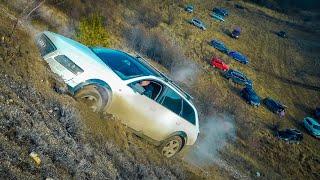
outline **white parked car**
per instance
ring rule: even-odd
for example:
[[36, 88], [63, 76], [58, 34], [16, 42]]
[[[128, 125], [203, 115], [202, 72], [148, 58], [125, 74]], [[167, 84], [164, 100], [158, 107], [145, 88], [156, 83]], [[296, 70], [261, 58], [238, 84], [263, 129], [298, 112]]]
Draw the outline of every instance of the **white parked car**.
[[124, 52], [117, 50], [98, 47], [96, 48], [90, 48], [69, 38], [51, 32], [45, 31], [39, 35], [36, 41], [38, 47], [43, 58], [49, 65], [52, 71], [60, 76], [68, 86], [70, 92], [76, 99], [87, 103], [92, 110], [98, 112], [107, 112], [119, 117], [123, 123], [131, 129], [139, 136], [145, 138], [154, 144], [160, 146], [160, 150], [163, 155], [167, 157], [171, 157], [180, 151], [183, 147], [194, 144], [199, 134], [199, 129], [198, 114], [196, 109], [191, 100], [191, 96], [181, 89], [167, 77], [139, 56], [135, 57]]

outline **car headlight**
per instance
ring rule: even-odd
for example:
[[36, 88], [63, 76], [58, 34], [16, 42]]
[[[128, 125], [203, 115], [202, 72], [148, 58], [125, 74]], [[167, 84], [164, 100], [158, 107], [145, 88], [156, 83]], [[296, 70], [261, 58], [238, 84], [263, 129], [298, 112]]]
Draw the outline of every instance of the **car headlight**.
[[56, 47], [54, 45], [46, 35], [43, 34], [39, 36], [36, 40], [36, 44], [40, 51], [41, 56], [44, 56], [56, 50]]
[[55, 57], [54, 58], [54, 59], [67, 69], [74, 74], [77, 75], [78, 75], [85, 71], [82, 69], [66, 56], [64, 55], [59, 55]]

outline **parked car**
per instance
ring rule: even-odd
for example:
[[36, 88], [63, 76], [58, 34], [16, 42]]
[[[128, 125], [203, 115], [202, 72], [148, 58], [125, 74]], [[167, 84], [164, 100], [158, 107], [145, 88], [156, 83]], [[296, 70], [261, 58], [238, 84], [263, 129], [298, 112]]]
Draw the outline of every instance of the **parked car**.
[[315, 116], [318, 118], [320, 118], [320, 107], [316, 107], [315, 112]]
[[226, 54], [228, 54], [229, 50], [224, 43], [218, 40], [213, 39], [210, 43], [210, 45], [217, 49], [218, 50]]
[[222, 61], [221, 59], [217, 58], [213, 57], [215, 58], [212, 58], [211, 63], [212, 66], [221, 70], [225, 71], [229, 70], [229, 66]]
[[235, 83], [242, 85], [247, 85], [252, 86], [252, 81], [245, 76], [242, 72], [231, 69], [229, 69], [224, 75], [224, 77], [228, 79], [229, 80], [233, 81]]
[[188, 5], [185, 7], [185, 11], [189, 12], [187, 13], [192, 13], [194, 9], [194, 6], [192, 5]]
[[220, 21], [223, 22], [225, 21], [224, 16], [223, 16], [220, 14], [218, 14], [213, 12], [211, 13], [210, 14], [211, 17]]
[[247, 85], [240, 93], [241, 97], [243, 97], [246, 101], [248, 103], [253, 106], [258, 107], [260, 106], [260, 98], [256, 93], [251, 85]]
[[285, 109], [288, 107], [286, 106], [280, 102], [272, 99], [273, 98], [268, 97], [263, 100], [265, 101], [263, 101], [267, 108], [274, 113], [275, 113], [282, 117], [285, 115]]
[[241, 32], [241, 28], [238, 27], [236, 28], [232, 31], [231, 36], [232, 38], [237, 39], [240, 37]]
[[279, 37], [286, 38], [287, 38], [287, 33], [284, 31], [280, 31], [276, 33]]
[[110, 49], [99, 47], [94, 47], [90, 48], [80, 43], [60, 35], [51, 32], [45, 31], [37, 38], [36, 42], [42, 57], [46, 61], [53, 72], [60, 76], [69, 87], [69, 92], [79, 101], [86, 103], [90, 109], [96, 112], [105, 112], [116, 115], [120, 118], [121, 122], [125, 124], [139, 136], [143, 137], [161, 147], [161, 153], [167, 157], [172, 157], [184, 147], [194, 144], [199, 134], [199, 129], [198, 112], [194, 105], [190, 96], [165, 75], [159, 71], [142, 58], [138, 56], [134, 56], [119, 50]]
[[277, 137], [280, 139], [285, 141], [289, 143], [295, 143], [299, 144], [303, 139], [303, 134], [299, 131], [295, 129], [284, 129], [286, 130], [277, 131], [276, 136]]
[[228, 55], [237, 61], [244, 64], [248, 64], [249, 62], [248, 58], [242, 54], [236, 51], [232, 51], [228, 53]]
[[305, 127], [311, 135], [315, 136], [316, 138], [320, 138], [320, 123], [316, 120], [310, 117], [306, 117], [306, 119], [305, 117], [303, 123]]
[[229, 15], [229, 13], [227, 9], [223, 8], [213, 8], [213, 10], [212, 11], [217, 14], [224, 16], [224, 17]]
[[243, 9], [245, 8], [240, 4], [235, 4], [234, 6], [236, 7], [234, 8]]
[[191, 19], [190, 24], [191, 24], [203, 30], [206, 30], [206, 27], [204, 23], [200, 20], [196, 18], [192, 18], [194, 19]]

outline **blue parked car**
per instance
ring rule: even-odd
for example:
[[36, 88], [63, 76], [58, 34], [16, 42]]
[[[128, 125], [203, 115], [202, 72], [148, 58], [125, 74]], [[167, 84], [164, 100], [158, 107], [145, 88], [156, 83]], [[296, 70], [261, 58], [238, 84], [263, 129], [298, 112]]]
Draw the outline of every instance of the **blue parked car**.
[[241, 85], [251, 86], [253, 85], [251, 80], [246, 77], [242, 72], [231, 69], [229, 69], [224, 75], [224, 77], [233, 82]]
[[192, 24], [197, 27], [203, 30], [206, 30], [205, 24], [200, 20], [196, 18], [192, 18], [194, 19], [191, 19], [190, 24]]
[[228, 16], [229, 14], [228, 10], [224, 8], [213, 8], [213, 10], [212, 11], [217, 14], [224, 16]]
[[245, 87], [240, 93], [240, 94], [249, 104], [254, 106], [257, 107], [260, 105], [260, 97], [257, 95], [252, 86], [249, 85]]
[[310, 133], [311, 134], [317, 138], [320, 138], [320, 123], [314, 119], [310, 117], [306, 117], [306, 119], [305, 117], [303, 123], [305, 127]]
[[189, 12], [187, 13], [192, 13], [194, 9], [194, 6], [192, 5], [188, 5], [185, 7], [185, 11]]
[[242, 54], [236, 51], [230, 51], [228, 55], [237, 61], [244, 64], [248, 64], [249, 62], [248, 58]]
[[228, 54], [229, 50], [223, 42], [219, 41], [214, 39], [214, 41], [213, 39], [210, 43], [210, 45], [222, 52], [226, 54]]

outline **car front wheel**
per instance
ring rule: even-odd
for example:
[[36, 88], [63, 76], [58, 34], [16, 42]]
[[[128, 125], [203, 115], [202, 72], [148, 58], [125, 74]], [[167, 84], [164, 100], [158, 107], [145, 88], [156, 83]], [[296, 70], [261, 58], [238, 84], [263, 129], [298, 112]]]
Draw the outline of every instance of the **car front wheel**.
[[161, 152], [162, 155], [168, 158], [172, 157], [178, 153], [181, 149], [183, 146], [183, 139], [179, 136], [174, 136], [170, 138], [163, 143], [160, 148]]
[[79, 101], [84, 103], [94, 112], [102, 112], [108, 103], [108, 102], [110, 98], [110, 93], [105, 89], [101, 87], [92, 85], [89, 85], [84, 87], [75, 94], [75, 98]]

